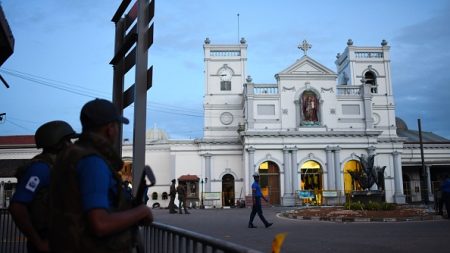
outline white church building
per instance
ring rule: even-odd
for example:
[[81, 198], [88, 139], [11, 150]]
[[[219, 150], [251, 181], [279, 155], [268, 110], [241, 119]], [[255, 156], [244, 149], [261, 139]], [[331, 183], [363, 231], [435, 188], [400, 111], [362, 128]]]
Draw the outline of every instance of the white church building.
[[[304, 203], [321, 204], [343, 204], [346, 196], [359, 187], [347, 172], [361, 168], [357, 155], [375, 155], [375, 165], [385, 167], [383, 188], [386, 202], [406, 203], [404, 184], [408, 187], [409, 201], [420, 201], [420, 193], [415, 191], [421, 167], [417, 146], [407, 144], [408, 138], [397, 135], [395, 107], [391, 75], [390, 48], [385, 40], [381, 41], [381, 46], [357, 47], [349, 40], [344, 51], [336, 56], [336, 73], [307, 55], [311, 45], [304, 41], [299, 47], [305, 55], [293, 63], [286, 63], [286, 68], [275, 74], [275, 83], [253, 83], [247, 71], [247, 45], [245, 39], [234, 45], [214, 44], [207, 38], [204, 42], [204, 134], [202, 139], [181, 141], [169, 140], [157, 129], [149, 130], [147, 139], [146, 162], [154, 168], [157, 177], [158, 185], [152, 188], [151, 202], [166, 206], [170, 182], [174, 178], [187, 183], [190, 203], [200, 205], [203, 199], [205, 205], [230, 206], [250, 195], [254, 172], [260, 172], [262, 192], [268, 196], [272, 205], [292, 206]], [[450, 142], [444, 138], [428, 133], [441, 139], [440, 152], [431, 147], [427, 152], [438, 154], [433, 158], [446, 170], [450, 171]], [[408, 182], [403, 181], [402, 167], [405, 162], [410, 164]], [[131, 162], [131, 145], [123, 145], [123, 157]], [[408, 161], [403, 160], [406, 145], [415, 151], [407, 153]], [[429, 180], [432, 162], [429, 161], [427, 169]], [[427, 190], [431, 193], [432, 182], [428, 180]]]
[[[312, 204], [343, 204], [353, 190], [359, 190], [359, 185], [353, 181], [348, 172], [360, 169], [359, 156], [375, 155], [375, 166], [385, 166], [383, 190], [386, 202], [399, 203], [422, 201], [421, 192], [425, 191], [432, 202], [433, 193], [440, 176], [450, 173], [450, 141], [429, 132], [423, 132], [423, 146], [427, 178], [425, 185], [419, 183], [422, 169], [418, 131], [409, 130], [403, 121], [396, 117], [391, 71], [390, 46], [383, 40], [380, 46], [366, 47], [354, 46], [350, 39], [344, 51], [336, 56], [336, 73], [307, 55], [311, 45], [304, 41], [299, 46], [304, 55], [295, 62], [287, 63], [285, 69], [275, 72], [275, 83], [253, 83], [247, 69], [247, 44], [245, 39], [234, 45], [214, 44], [207, 38], [204, 42], [204, 138], [192, 140], [170, 140], [162, 130], [152, 129], [147, 131], [146, 161], [156, 173], [157, 185], [149, 189], [150, 205], [167, 206], [169, 188], [172, 178], [187, 184], [189, 205], [200, 205], [220, 207], [232, 206], [250, 196], [253, 172], [260, 172], [262, 192], [268, 196], [271, 205], [293, 206], [305, 203]], [[0, 138], [0, 207], [6, 205], [16, 182], [12, 172], [18, 163], [31, 158], [38, 152], [33, 145], [12, 143], [16, 138]], [[126, 162], [123, 174], [130, 176], [132, 156], [132, 145], [124, 143], [121, 154]]]

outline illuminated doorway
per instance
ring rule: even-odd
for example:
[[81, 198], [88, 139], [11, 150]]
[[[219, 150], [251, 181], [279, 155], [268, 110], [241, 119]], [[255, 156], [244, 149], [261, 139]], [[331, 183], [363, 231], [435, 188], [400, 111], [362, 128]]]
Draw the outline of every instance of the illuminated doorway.
[[323, 171], [320, 164], [311, 160], [306, 162], [301, 166], [300, 171], [301, 183], [300, 188], [303, 192], [305, 196], [310, 196], [309, 198], [307, 197], [303, 198], [303, 203], [310, 204], [321, 205], [322, 201], [322, 192], [323, 188], [322, 177]]
[[275, 162], [267, 161], [260, 164], [259, 168], [260, 178], [260, 184], [261, 190], [264, 195], [269, 197], [269, 203], [272, 205], [280, 205], [280, 175], [278, 166]]
[[235, 197], [234, 184], [234, 177], [230, 174], [225, 174], [222, 178], [222, 182], [223, 206], [234, 206]]
[[358, 182], [354, 180], [351, 176], [349, 172], [352, 171], [358, 171], [362, 170], [360, 162], [356, 160], [349, 160], [351, 161], [346, 162], [344, 166], [344, 191], [346, 195], [351, 194], [352, 191], [357, 191], [362, 190], [362, 189]]

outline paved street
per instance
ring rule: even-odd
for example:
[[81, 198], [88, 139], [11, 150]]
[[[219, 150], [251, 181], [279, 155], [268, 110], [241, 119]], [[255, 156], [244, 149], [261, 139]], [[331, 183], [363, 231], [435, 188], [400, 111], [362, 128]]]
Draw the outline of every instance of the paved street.
[[251, 209], [247, 208], [190, 210], [191, 215], [171, 214], [165, 209], [154, 209], [155, 221], [183, 228], [212, 236], [265, 252], [270, 252], [272, 240], [277, 233], [288, 232], [282, 249], [282, 253], [333, 252], [377, 252], [450, 252], [450, 220], [407, 222], [379, 223], [374, 222], [368, 223], [338, 223], [322, 221], [315, 221], [295, 220], [277, 217], [276, 213], [287, 209], [275, 208], [264, 208], [264, 215], [269, 221], [274, 222], [274, 226], [266, 229], [257, 216], [254, 224], [259, 227], [255, 229], [246, 228]]

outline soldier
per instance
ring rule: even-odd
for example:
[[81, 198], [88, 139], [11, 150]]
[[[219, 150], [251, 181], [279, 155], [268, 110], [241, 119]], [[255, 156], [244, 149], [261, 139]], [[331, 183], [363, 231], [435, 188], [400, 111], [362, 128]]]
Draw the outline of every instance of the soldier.
[[48, 195], [50, 180], [50, 175], [53, 168], [56, 156], [65, 146], [71, 144], [70, 139], [76, 137], [76, 133], [69, 124], [63, 121], [52, 121], [44, 124], [38, 128], [35, 134], [36, 147], [44, 151], [30, 160], [32, 161], [19, 169], [17, 177], [19, 181], [9, 209], [14, 220], [17, 226], [27, 238], [27, 248], [29, 253], [40, 252], [49, 252], [49, 247], [48, 243], [49, 203]]
[[133, 207], [124, 187], [119, 172], [123, 166], [123, 162], [115, 147], [119, 130], [119, 124], [128, 124], [128, 120], [120, 115], [114, 105], [109, 101], [102, 99], [95, 99], [85, 104], [81, 111], [80, 117], [82, 128], [82, 133], [78, 141], [62, 152], [57, 159], [55, 172], [52, 178], [50, 192], [52, 220], [50, 226], [50, 247], [56, 252], [74, 253], [79, 252], [132, 252], [136, 245], [137, 229], [138, 224], [150, 224], [153, 220], [151, 209], [144, 204]]
[[170, 191], [169, 196], [170, 196], [169, 209], [171, 214], [176, 213], [177, 213], [175, 209], [175, 202], [174, 204], [176, 194], [177, 192], [175, 185], [176, 180], [174, 179], [172, 179], [172, 183], [170, 187]]
[[182, 205], [186, 214], [190, 214], [189, 213], [187, 210], [186, 205], [187, 191], [186, 184], [182, 184], [179, 180], [178, 184], [177, 189], [179, 204], [179, 213], [182, 214]]

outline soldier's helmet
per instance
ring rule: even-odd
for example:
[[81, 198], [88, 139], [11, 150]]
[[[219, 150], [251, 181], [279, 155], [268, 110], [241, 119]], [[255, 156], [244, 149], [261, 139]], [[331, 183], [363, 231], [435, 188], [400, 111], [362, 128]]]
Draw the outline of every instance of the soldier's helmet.
[[49, 148], [54, 147], [64, 138], [76, 138], [77, 136], [76, 132], [73, 129], [68, 123], [64, 121], [57, 120], [55, 121], [51, 121], [44, 124], [38, 128], [35, 134], [35, 140], [37, 148]]

